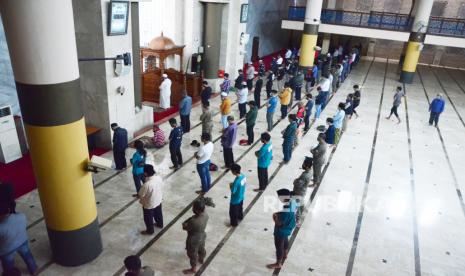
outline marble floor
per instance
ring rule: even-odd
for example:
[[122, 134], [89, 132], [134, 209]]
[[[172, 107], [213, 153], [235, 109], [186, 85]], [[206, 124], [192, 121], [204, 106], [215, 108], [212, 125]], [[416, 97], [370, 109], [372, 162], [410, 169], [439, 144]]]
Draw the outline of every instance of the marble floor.
[[[387, 119], [395, 89], [398, 84], [397, 64], [383, 59], [371, 60], [365, 59], [331, 99], [321, 116], [301, 138], [290, 162], [282, 166], [281, 133], [288, 121], [277, 121], [271, 134], [275, 157], [269, 170], [270, 184], [262, 194], [252, 190], [258, 186], [255, 152], [260, 147], [259, 134], [266, 129], [265, 107], [260, 109], [255, 128], [257, 142], [249, 146], [234, 146], [235, 160], [242, 166], [247, 177], [247, 188], [244, 204], [245, 218], [237, 228], [228, 228], [229, 184], [234, 178], [230, 171], [220, 170], [212, 173], [213, 188], [206, 195], [214, 200], [216, 207], [206, 209], [210, 217], [207, 229], [207, 258], [197, 275], [461, 275], [465, 275], [465, 205], [462, 195], [465, 184], [465, 122], [465, 72], [442, 68], [420, 66], [413, 84], [404, 86], [407, 95], [399, 109], [402, 122]], [[123, 257], [132, 254], [140, 254], [144, 265], [151, 265], [158, 275], [182, 275], [181, 271], [189, 266], [184, 247], [186, 234], [180, 224], [191, 215], [191, 207], [200, 184], [193, 157], [196, 148], [190, 146], [191, 139], [199, 139], [201, 128], [198, 124], [201, 111], [197, 105], [192, 112], [192, 131], [184, 136], [182, 149], [185, 165], [174, 173], [169, 170], [170, 162], [168, 149], [150, 150], [150, 161], [164, 178], [163, 210], [165, 225], [152, 236], [142, 236], [138, 233], [144, 229], [141, 207], [133, 197], [134, 186], [130, 169], [121, 172], [107, 171], [93, 175], [104, 252], [95, 261], [79, 267], [63, 267], [54, 263], [50, 254], [47, 236], [37, 192], [32, 192], [18, 199], [18, 210], [28, 215], [30, 246], [40, 268], [40, 275], [123, 275]], [[310, 155], [309, 149], [316, 144], [317, 127], [336, 112], [337, 106], [351, 92], [354, 84], [362, 85], [362, 102], [358, 110], [360, 117], [351, 119], [337, 147], [328, 153], [322, 184], [314, 189], [309, 187], [306, 198], [306, 214], [300, 227], [296, 228], [291, 238], [289, 255], [282, 269], [273, 271], [264, 267], [275, 260], [272, 213], [279, 208], [275, 191], [284, 187], [292, 188], [292, 180], [301, 173], [300, 166], [304, 157]], [[440, 119], [439, 128], [428, 127], [428, 104], [438, 92], [445, 94], [446, 108]], [[214, 131], [215, 153], [211, 160], [218, 165], [223, 165], [219, 135], [220, 127], [218, 109], [220, 100], [217, 96], [211, 103], [216, 125]], [[245, 122], [239, 124], [238, 140], [245, 138]], [[160, 127], [168, 133], [171, 127], [165, 123]], [[234, 116], [238, 117], [238, 107], [233, 105]], [[23, 262], [18, 259], [17, 264], [25, 271]], [[134, 151], [129, 150], [127, 154], [128, 160]]]

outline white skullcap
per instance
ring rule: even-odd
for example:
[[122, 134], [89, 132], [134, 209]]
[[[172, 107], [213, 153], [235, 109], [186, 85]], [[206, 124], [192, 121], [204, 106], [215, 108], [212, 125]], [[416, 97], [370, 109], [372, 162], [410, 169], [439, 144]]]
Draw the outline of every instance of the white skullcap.
[[222, 92], [221, 95], [222, 97], [226, 97], [229, 95], [225, 92]]
[[166, 74], [162, 74], [163, 79], [164, 78], [168, 78], [168, 75]]

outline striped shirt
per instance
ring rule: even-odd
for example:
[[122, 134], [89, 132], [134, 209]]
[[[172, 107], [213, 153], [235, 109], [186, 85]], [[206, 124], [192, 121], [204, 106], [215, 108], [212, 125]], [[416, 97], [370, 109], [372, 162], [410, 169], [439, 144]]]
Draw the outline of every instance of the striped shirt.
[[231, 85], [231, 81], [228, 79], [224, 79], [223, 83], [220, 85], [221, 91], [221, 92], [225, 92], [228, 93], [230, 89]]
[[158, 129], [155, 133], [154, 131], [154, 136], [152, 140], [155, 146], [160, 147], [164, 145], [165, 143], [165, 136], [162, 130], [160, 129]]

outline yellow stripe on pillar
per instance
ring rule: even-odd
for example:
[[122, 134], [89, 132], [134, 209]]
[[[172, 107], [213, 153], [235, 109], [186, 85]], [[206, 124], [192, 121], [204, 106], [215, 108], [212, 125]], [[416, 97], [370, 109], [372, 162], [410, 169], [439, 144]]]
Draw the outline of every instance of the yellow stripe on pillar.
[[416, 69], [420, 55], [420, 51], [421, 43], [419, 42], [415, 42], [409, 41], [407, 47], [406, 53], [403, 64], [402, 71], [414, 73]]
[[25, 125], [34, 169], [38, 185], [39, 194], [42, 202], [43, 212], [46, 219], [48, 228], [59, 231], [69, 231], [79, 229], [95, 221], [97, 213], [91, 175], [84, 170], [89, 158], [85, 128], [85, 117], [72, 123], [58, 126], [44, 127]]
[[302, 67], [312, 67], [314, 62], [315, 50], [316, 49], [314, 49], [317, 44], [318, 35], [315, 35], [303, 34], [302, 38], [301, 49], [299, 64]]

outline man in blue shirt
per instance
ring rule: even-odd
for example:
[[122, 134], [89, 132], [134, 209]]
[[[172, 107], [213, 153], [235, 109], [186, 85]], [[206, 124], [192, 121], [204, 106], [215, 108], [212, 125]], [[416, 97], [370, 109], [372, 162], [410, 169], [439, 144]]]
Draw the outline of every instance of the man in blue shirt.
[[283, 151], [284, 158], [282, 163], [286, 164], [290, 161], [292, 154], [292, 149], [296, 135], [297, 124], [296, 121], [296, 115], [294, 114], [290, 114], [289, 113], [288, 118], [290, 124], [286, 127], [286, 129], [282, 131], [283, 139], [283, 145], [282, 143]]
[[236, 176], [234, 182], [230, 184], [231, 195], [230, 202], [229, 217], [230, 215], [230, 225], [235, 228], [238, 224], [238, 221], [243, 219], [243, 203], [246, 186], [246, 179], [245, 175], [241, 173], [241, 166], [237, 164], [233, 164], [231, 167], [231, 171], [234, 176]]
[[20, 213], [12, 213], [11, 204], [8, 202], [2, 201], [0, 204], [0, 257], [3, 269], [3, 275], [13, 275], [9, 273], [14, 269], [14, 261], [16, 253], [19, 253], [26, 264], [31, 275], [35, 275], [37, 270], [37, 266], [28, 245], [28, 238], [26, 228], [27, 224], [27, 220], [24, 214]]
[[342, 133], [342, 127], [345, 116], [345, 103], [341, 102], [338, 105], [338, 110], [334, 116], [333, 117], [333, 123], [335, 130], [335, 139], [334, 143], [337, 144]]
[[177, 122], [175, 118], [170, 118], [169, 123], [172, 128], [171, 132], [169, 136], [169, 147], [171, 158], [173, 165], [173, 166], [169, 168], [172, 169], [177, 170], [183, 164], [181, 150], [182, 138], [183, 132], [181, 127], [178, 127]]
[[263, 144], [260, 150], [256, 151], [255, 154], [257, 158], [258, 168], [257, 170], [259, 183], [259, 188], [253, 191], [259, 192], [264, 191], [268, 184], [268, 168], [271, 162], [273, 153], [272, 150], [271, 137], [269, 133], [265, 132], [261, 134], [261, 141]]
[[326, 122], [328, 126], [325, 132], [325, 138], [326, 143], [330, 145], [334, 145], [335, 141], [335, 128], [333, 124], [333, 118], [328, 118], [327, 117]]
[[277, 93], [279, 93], [275, 90], [272, 90], [271, 92], [271, 96], [268, 100], [267, 105], [266, 103], [267, 109], [266, 117], [267, 123], [267, 130], [270, 131], [272, 130], [273, 126], [273, 117], [276, 110], [278, 100], [277, 97]]
[[443, 111], [445, 106], [445, 102], [443, 98], [442, 94], [438, 94], [436, 98], [432, 101], [429, 108], [430, 114], [429, 125], [432, 126], [434, 120], [435, 126], [436, 128], [438, 125], [439, 117], [440, 115]]
[[304, 131], [308, 131], [309, 129], [310, 119], [312, 111], [314, 104], [313, 97], [311, 93], [309, 93], [306, 95], [307, 101], [305, 108], [305, 113], [304, 120], [305, 124]]
[[179, 107], [180, 111], [179, 111], [181, 119], [181, 126], [184, 133], [186, 133], [190, 132], [190, 114], [192, 107], [192, 99], [188, 94], [187, 96], [187, 91], [183, 91], [183, 98], [179, 104]]
[[287, 189], [281, 189], [277, 191], [277, 193], [280, 200], [284, 205], [282, 211], [273, 214], [273, 219], [275, 224], [274, 229], [274, 240], [276, 251], [276, 262], [272, 264], [268, 264], [267, 267], [271, 269], [281, 268], [282, 265], [287, 256], [289, 245], [289, 237], [294, 229], [296, 225], [296, 205], [291, 198], [291, 192]]

